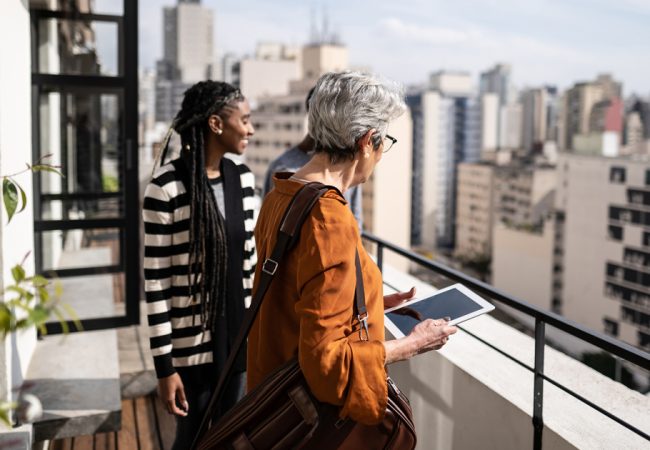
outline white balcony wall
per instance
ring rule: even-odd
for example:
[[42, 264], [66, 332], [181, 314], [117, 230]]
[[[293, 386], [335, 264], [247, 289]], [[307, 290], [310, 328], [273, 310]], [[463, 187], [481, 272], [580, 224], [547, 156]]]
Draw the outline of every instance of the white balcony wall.
[[[9, 175], [25, 169], [25, 163], [31, 161], [31, 102], [30, 21], [27, 0], [8, 0], [3, 3], [0, 18], [0, 28], [5, 38], [0, 40], [0, 174]], [[33, 207], [32, 178], [30, 173], [25, 173], [14, 178], [25, 190], [28, 200], [27, 208], [21, 213], [16, 215], [9, 224], [3, 205], [0, 221], [0, 288], [4, 289], [8, 285], [13, 283], [11, 268], [22, 260], [28, 252], [31, 252], [23, 267], [29, 275], [34, 273], [33, 254]], [[34, 328], [8, 336], [0, 342], [0, 401], [17, 397], [17, 389], [22, 383], [36, 343], [36, 334]], [[11, 441], [26, 442], [29, 438], [22, 428], [18, 428], [0, 437], [0, 447]]]
[[[412, 402], [418, 435], [418, 449], [476, 449], [515, 450], [533, 448], [532, 412], [533, 408], [533, 373], [460, 330], [441, 351], [420, 355], [409, 361], [392, 365], [388, 371]], [[544, 386], [544, 418], [543, 448], [557, 450], [578, 448], [601, 449], [626, 448], [647, 448], [647, 441], [566, 393], [546, 382]], [[545, 373], [553, 379], [645, 432], [650, 434], [650, 398], [613, 381], [574, 359], [547, 346], [545, 350]], [[487, 315], [467, 321], [462, 327], [531, 367], [534, 363], [534, 339]], [[391, 285], [403, 291], [415, 284], [421, 297], [433, 293], [435, 289], [410, 276], [387, 267], [383, 278]]]

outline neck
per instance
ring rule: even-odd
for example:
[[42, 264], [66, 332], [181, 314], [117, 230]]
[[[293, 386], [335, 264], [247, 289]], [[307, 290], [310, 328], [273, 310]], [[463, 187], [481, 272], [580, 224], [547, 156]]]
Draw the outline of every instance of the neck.
[[351, 187], [359, 183], [355, 179], [355, 170], [357, 163], [356, 159], [352, 161], [348, 160], [334, 164], [331, 163], [327, 154], [323, 153], [316, 153], [307, 164], [297, 171], [294, 176], [305, 181], [317, 181], [327, 185], [331, 185], [337, 187], [341, 192], [345, 192]]
[[215, 178], [220, 176], [220, 164], [222, 159], [225, 153], [220, 149], [212, 142], [208, 142], [206, 146], [205, 153], [205, 166], [206, 174], [208, 178]]

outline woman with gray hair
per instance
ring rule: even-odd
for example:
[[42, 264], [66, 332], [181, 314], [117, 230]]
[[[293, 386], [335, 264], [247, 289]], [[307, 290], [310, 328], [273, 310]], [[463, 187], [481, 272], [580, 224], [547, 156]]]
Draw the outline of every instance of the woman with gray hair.
[[[409, 336], [391, 341], [384, 341], [384, 309], [402, 302], [413, 296], [414, 291], [384, 296], [381, 273], [363, 247], [358, 228], [342, 194], [351, 187], [366, 181], [384, 153], [397, 141], [387, 133], [390, 122], [406, 111], [402, 91], [396, 84], [370, 75], [354, 72], [324, 74], [317, 83], [309, 108], [309, 132], [315, 142], [315, 156], [295, 174], [279, 173], [274, 177], [275, 189], [268, 194], [261, 208], [255, 233], [258, 254], [262, 261], [270, 257], [284, 212], [294, 196], [304, 184], [316, 181], [332, 187], [316, 204], [302, 226], [297, 244], [285, 256], [266, 295], [248, 339], [248, 390], [252, 389], [279, 366], [296, 357], [312, 393], [321, 401], [340, 406], [340, 416], [368, 425], [379, 423], [383, 418], [387, 403], [387, 382], [386, 365], [427, 351], [441, 348], [457, 329], [443, 321], [426, 320], [418, 324]], [[354, 309], [356, 281], [356, 253], [359, 257], [365, 296], [369, 339], [363, 339]], [[262, 267], [258, 264], [254, 289], [255, 293]]]

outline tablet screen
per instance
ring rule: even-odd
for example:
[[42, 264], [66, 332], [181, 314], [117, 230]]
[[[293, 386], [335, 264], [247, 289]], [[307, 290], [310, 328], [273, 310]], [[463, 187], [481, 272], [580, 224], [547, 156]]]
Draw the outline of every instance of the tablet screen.
[[[453, 320], [467, 315], [482, 309], [481, 305], [456, 288], [451, 288], [432, 297], [409, 305], [410, 308], [420, 313], [423, 320], [428, 318], [437, 319], [449, 317]], [[386, 315], [400, 330], [406, 337], [418, 322], [418, 320], [412, 317], [389, 312]]]

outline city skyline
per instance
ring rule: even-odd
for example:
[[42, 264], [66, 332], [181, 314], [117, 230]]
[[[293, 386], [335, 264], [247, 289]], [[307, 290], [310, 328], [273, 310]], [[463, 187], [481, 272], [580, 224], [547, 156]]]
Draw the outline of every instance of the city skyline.
[[[324, 2], [301, 2], [290, 0], [268, 4], [257, 0], [241, 4], [211, 0], [200, 2], [215, 11], [215, 46], [219, 56], [229, 52], [239, 55], [253, 54], [257, 42], [274, 41], [301, 46], [309, 40], [311, 18], [315, 11], [319, 22], [325, 9], [328, 15], [330, 27], [350, 49], [351, 65], [367, 67], [405, 84], [422, 83], [430, 72], [442, 69], [465, 70], [477, 78], [479, 72], [500, 61], [513, 65], [513, 81], [519, 87], [552, 84], [564, 89], [576, 82], [592, 78], [598, 73], [610, 72], [624, 83], [624, 94], [650, 95], [650, 62], [638, 57], [650, 51], [650, 29], [643, 26], [650, 18], [650, 4], [641, 0], [597, 1], [572, 0], [561, 2], [554, 0], [535, 0], [521, 4], [512, 0], [500, 1], [461, 0], [452, 4], [412, 0], [398, 5], [383, 1], [373, 2], [372, 8], [366, 8], [367, 2], [344, 4], [339, 0]], [[140, 3], [140, 66], [152, 68], [162, 53], [162, 7], [177, 4], [172, 0], [148, 0]]]

